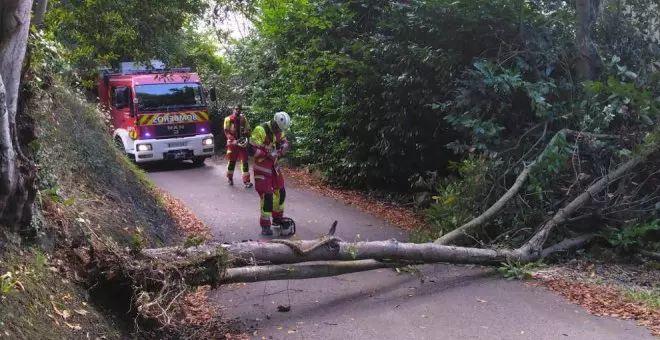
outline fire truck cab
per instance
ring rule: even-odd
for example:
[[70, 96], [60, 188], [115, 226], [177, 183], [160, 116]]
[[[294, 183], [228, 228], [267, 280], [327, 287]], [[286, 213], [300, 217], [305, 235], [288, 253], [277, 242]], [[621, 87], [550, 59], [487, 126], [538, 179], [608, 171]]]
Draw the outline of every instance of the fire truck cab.
[[208, 109], [204, 89], [197, 73], [190, 72], [190, 68], [165, 69], [163, 64], [157, 61], [153, 61], [150, 69], [132, 62], [123, 62], [119, 72], [113, 73], [106, 69], [101, 69], [99, 73], [99, 97], [101, 106], [111, 114], [113, 127], [112, 132], [115, 145], [137, 163], [167, 160], [191, 160], [198, 165], [203, 165], [205, 159], [214, 154], [214, 137], [211, 131]]

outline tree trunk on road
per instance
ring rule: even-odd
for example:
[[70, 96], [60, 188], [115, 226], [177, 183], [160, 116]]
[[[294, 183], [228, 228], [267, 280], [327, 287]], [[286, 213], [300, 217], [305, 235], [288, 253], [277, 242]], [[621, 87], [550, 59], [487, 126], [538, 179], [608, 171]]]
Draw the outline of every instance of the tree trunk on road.
[[487, 264], [500, 262], [513, 255], [512, 251], [460, 247], [440, 245], [431, 243], [418, 244], [412, 243], [402, 243], [395, 240], [363, 242], [345, 242], [333, 237], [331, 241], [305, 255], [298, 255], [293, 248], [307, 249], [323, 241], [293, 241], [291, 246], [284, 244], [272, 242], [241, 242], [229, 244], [208, 244], [186, 249], [182, 249], [174, 247], [142, 250], [142, 255], [150, 259], [155, 259], [165, 261], [179, 261], [183, 259], [200, 259], [194, 261], [203, 261], [206, 257], [213, 256], [218, 248], [222, 248], [229, 256], [234, 266], [241, 266], [267, 264], [288, 264], [312, 261], [347, 261], [371, 259], [395, 261], [406, 261], [422, 263], [430, 263], [445, 262], [465, 264]]
[[35, 186], [36, 172], [36, 165], [25, 156], [25, 150], [33, 134], [33, 128], [27, 128], [26, 138], [20, 135], [18, 131], [25, 131], [23, 121], [17, 121], [21, 72], [26, 49], [30, 23], [30, 17], [32, 4], [32, 0], [4, 0], [0, 5], [0, 223], [8, 227], [13, 231], [25, 231], [25, 227], [30, 223], [32, 216], [32, 208], [36, 192]]
[[[485, 249], [449, 246], [435, 243], [401, 243], [395, 240], [364, 242], [346, 242], [333, 236], [336, 229], [336, 221], [328, 234], [315, 241], [272, 240], [268, 242], [242, 242], [230, 244], [209, 244], [183, 249], [176, 247], [143, 250], [139, 256], [150, 266], [164, 264], [182, 273], [185, 281], [197, 285], [213, 282], [220, 283], [288, 279], [302, 279], [336, 275], [399, 265], [443, 262], [459, 264], [477, 264], [488, 265], [510, 260], [523, 263], [535, 261], [558, 252], [581, 247], [593, 238], [591, 234], [564, 241], [544, 249], [550, 233], [596, 195], [643, 163], [649, 155], [658, 150], [658, 145], [653, 143], [642, 147], [638, 154], [598, 180], [541, 226], [529, 240], [517, 249]], [[135, 271], [139, 272], [150, 271], [138, 267]], [[343, 264], [337, 261], [350, 261]], [[321, 263], [316, 261], [335, 261]], [[304, 265], [290, 266], [295, 263]]]
[[322, 277], [342, 275], [343, 274], [393, 267], [397, 264], [372, 260], [359, 260], [357, 261], [330, 261], [308, 262], [296, 264], [284, 265], [254, 266], [234, 268], [227, 269], [221, 280], [224, 283], [253, 282], [273, 280], [309, 279]]

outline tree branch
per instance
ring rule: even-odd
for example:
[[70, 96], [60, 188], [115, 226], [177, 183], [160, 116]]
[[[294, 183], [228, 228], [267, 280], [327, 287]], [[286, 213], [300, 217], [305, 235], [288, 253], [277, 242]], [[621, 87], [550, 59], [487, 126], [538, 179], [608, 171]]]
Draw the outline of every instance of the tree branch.
[[[517, 176], [516, 180], [509, 190], [488, 209], [481, 215], [456, 229], [442, 236], [434, 241], [434, 243], [441, 244], [445, 244], [455, 243], [461, 237], [466, 235], [478, 226], [486, 222], [491, 218], [505, 206], [507, 202], [517, 194], [533, 169], [542, 162], [550, 147], [554, 145], [560, 136], [564, 135], [573, 130], [563, 129], [556, 133], [536, 159], [524, 168], [522, 172]], [[547, 124], [542, 135], [537, 141], [535, 145], [542, 139], [546, 132]]]
[[360, 260], [356, 261], [328, 261], [312, 262], [284, 265], [252, 266], [227, 269], [221, 281], [222, 283], [253, 282], [273, 280], [296, 280], [341, 275], [351, 273], [378, 269], [395, 267], [396, 263], [387, 263], [374, 260]]
[[649, 155], [658, 150], [658, 144], [653, 144], [643, 149], [640, 155], [634, 157], [623, 164], [613, 171], [607, 174], [593, 184], [585, 191], [563, 208], [558, 211], [549, 221], [545, 223], [533, 237], [524, 245], [515, 251], [522, 253], [517, 256], [525, 257], [535, 254], [540, 254], [542, 248], [553, 229], [558, 225], [566, 221], [571, 215], [585, 204], [591, 200], [593, 196], [602, 191], [611, 183], [623, 176], [638, 165], [644, 162]]
[[597, 235], [593, 234], [586, 234], [573, 238], [564, 240], [552, 246], [547, 248], [542, 251], [541, 256], [543, 258], [547, 257], [555, 253], [567, 251], [570, 251], [581, 248], [593, 239]]
[[491, 218], [505, 206], [507, 202], [517, 194], [526, 180], [530, 173], [538, 163], [535, 161], [526, 166], [523, 171], [519, 174], [514, 183], [509, 190], [488, 209], [478, 217], [473, 219], [467, 223], [435, 240], [434, 243], [439, 244], [448, 244], [456, 241], [460, 237], [471, 231], [476, 227], [486, 222]]
[[462, 237], [466, 235], [480, 225], [486, 222], [504, 207], [519, 191], [531, 172], [537, 165], [542, 163], [543, 159], [547, 154], [552, 146], [556, 143], [559, 137], [569, 134], [576, 136], [579, 139], [583, 136], [600, 139], [608, 139], [619, 138], [615, 135], [593, 134], [567, 129], [562, 129], [555, 134], [541, 153], [534, 161], [525, 167], [509, 190], [488, 209], [483, 213], [470, 221], [435, 240], [434, 243], [439, 244], [448, 244], [455, 243]]
[[658, 252], [653, 252], [642, 249], [637, 249], [636, 251], [640, 254], [649, 258], [656, 261], [660, 261], [660, 253]]

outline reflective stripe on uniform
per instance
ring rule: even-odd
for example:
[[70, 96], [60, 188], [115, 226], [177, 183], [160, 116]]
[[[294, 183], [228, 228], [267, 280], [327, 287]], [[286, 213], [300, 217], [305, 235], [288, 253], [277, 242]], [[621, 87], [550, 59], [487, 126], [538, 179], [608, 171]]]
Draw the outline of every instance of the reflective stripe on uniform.
[[272, 174], [272, 170], [268, 168], [262, 167], [264, 166], [254, 165], [254, 169], [257, 170], [261, 171], [265, 173]]
[[265, 180], [265, 176], [263, 175], [254, 175], [254, 179], [257, 180]]

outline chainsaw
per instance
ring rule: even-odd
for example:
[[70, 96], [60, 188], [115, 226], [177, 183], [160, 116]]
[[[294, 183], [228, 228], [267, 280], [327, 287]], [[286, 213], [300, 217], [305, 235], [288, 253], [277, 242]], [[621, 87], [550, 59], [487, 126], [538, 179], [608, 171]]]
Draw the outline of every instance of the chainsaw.
[[243, 105], [238, 105], [238, 108], [236, 116], [236, 136], [237, 140], [236, 145], [242, 148], [246, 148], [248, 144], [248, 136], [244, 136], [242, 135], [243, 131], [243, 127], [241, 126], [242, 106]]
[[281, 224], [271, 226], [278, 232], [278, 236], [293, 236], [296, 232], [296, 225], [294, 220], [290, 218], [286, 217], [280, 218]]

